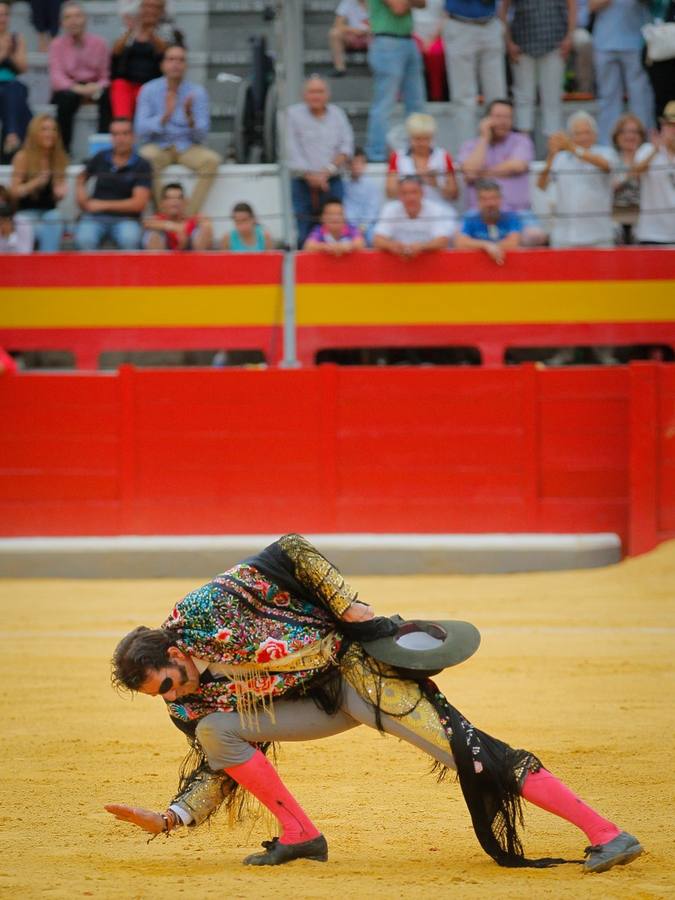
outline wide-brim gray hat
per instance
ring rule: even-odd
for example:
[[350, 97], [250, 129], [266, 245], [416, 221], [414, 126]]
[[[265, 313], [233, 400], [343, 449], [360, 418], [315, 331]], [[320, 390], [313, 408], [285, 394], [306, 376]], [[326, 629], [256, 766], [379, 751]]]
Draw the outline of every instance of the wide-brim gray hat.
[[362, 645], [369, 655], [379, 661], [403, 671], [411, 677], [424, 678], [456, 665], [471, 657], [480, 645], [480, 632], [472, 623], [458, 620], [404, 620], [397, 616], [393, 618], [399, 629], [392, 635], [371, 641], [361, 641]]

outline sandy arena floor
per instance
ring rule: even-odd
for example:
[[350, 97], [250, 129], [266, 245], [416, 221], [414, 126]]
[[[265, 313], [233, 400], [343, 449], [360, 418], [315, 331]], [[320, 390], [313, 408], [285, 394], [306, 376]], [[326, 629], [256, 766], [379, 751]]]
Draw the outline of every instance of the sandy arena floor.
[[[0, 881], [1, 897], [220, 898], [286, 897], [469, 898], [662, 898], [675, 896], [674, 754], [675, 542], [643, 557], [606, 570], [504, 576], [355, 578], [362, 595], [384, 613], [463, 618], [478, 624], [484, 640], [475, 658], [437, 678], [452, 702], [478, 725], [518, 746], [532, 749], [587, 800], [641, 839], [648, 853], [628, 867], [585, 877], [576, 865], [542, 870], [502, 870], [483, 854], [474, 837], [458, 784], [436, 784], [420, 751], [364, 728], [319, 742], [283, 746], [280, 772], [329, 838], [331, 858], [327, 865], [303, 861], [278, 869], [247, 869], [239, 861], [268, 835], [263, 821], [229, 830], [224, 816], [209, 826], [146, 843], [143, 833], [114, 820], [101, 807], [112, 800], [162, 809], [173, 792], [185, 744], [157, 700], [121, 698], [110, 689], [108, 661], [117, 639], [137, 624], [159, 624], [175, 599], [196, 585], [180, 580], [114, 581], [17, 580], [0, 582], [3, 746]], [[527, 811], [526, 850], [532, 855], [582, 856], [586, 838], [566, 823], [531, 807]]]

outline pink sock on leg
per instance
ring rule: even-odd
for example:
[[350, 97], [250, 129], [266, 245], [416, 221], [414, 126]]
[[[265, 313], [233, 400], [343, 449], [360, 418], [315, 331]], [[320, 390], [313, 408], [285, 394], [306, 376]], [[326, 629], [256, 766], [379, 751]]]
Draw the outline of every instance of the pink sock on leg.
[[289, 844], [305, 842], [318, 837], [320, 833], [297, 802], [284, 785], [275, 769], [260, 750], [256, 750], [252, 758], [245, 763], [225, 770], [226, 773], [257, 798], [279, 821], [282, 827], [280, 843]]
[[572, 823], [584, 832], [592, 845], [604, 844], [616, 837], [621, 831], [613, 823], [601, 816], [579, 798], [558, 779], [545, 769], [541, 769], [537, 772], [531, 772], [526, 776], [521, 793], [527, 801]]

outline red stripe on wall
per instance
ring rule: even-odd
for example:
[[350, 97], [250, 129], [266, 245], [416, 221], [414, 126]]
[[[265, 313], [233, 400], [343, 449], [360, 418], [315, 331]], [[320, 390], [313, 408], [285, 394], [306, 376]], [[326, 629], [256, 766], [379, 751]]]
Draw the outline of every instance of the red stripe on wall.
[[298, 283], [396, 283], [463, 282], [533, 282], [600, 280], [675, 279], [675, 250], [658, 248], [626, 248], [602, 250], [523, 250], [510, 253], [504, 266], [499, 268], [483, 253], [467, 251], [450, 251], [446, 253], [426, 254], [411, 260], [403, 260], [385, 253], [365, 252], [356, 256], [347, 256], [328, 259], [324, 255], [299, 254], [297, 261]]
[[144, 252], [136, 253], [78, 254], [73, 253], [51, 254], [36, 254], [30, 258], [3, 256], [0, 287], [56, 287], [81, 286], [102, 287], [118, 286], [277, 284], [281, 281], [282, 254], [275, 252], [261, 254], [181, 253], [154, 254]]

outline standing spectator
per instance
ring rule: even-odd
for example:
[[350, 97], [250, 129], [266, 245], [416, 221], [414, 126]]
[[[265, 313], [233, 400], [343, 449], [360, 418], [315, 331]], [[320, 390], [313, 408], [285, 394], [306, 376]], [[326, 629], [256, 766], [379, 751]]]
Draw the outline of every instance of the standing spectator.
[[637, 117], [629, 113], [620, 117], [613, 129], [612, 142], [619, 159], [619, 165], [613, 187], [613, 217], [620, 229], [620, 244], [633, 244], [633, 228], [637, 221], [640, 205], [640, 178], [634, 171], [637, 151], [647, 140], [646, 129]]
[[231, 214], [234, 226], [230, 232], [223, 237], [222, 246], [223, 250], [234, 252], [260, 252], [274, 249], [274, 242], [271, 236], [257, 221], [252, 207], [247, 202], [238, 202], [233, 208]]
[[164, 0], [142, 0], [133, 27], [128, 30], [117, 40], [112, 49], [110, 101], [113, 118], [133, 118], [138, 95], [143, 84], [161, 76], [160, 62], [168, 45], [157, 33], [164, 14]]
[[[132, 123], [129, 119], [113, 119], [110, 128], [112, 147], [101, 151], [86, 161], [84, 170], [78, 175], [76, 189], [77, 201], [83, 212], [76, 229], [75, 242], [79, 250], [96, 250], [105, 238], [111, 238], [121, 250], [134, 250], [140, 248], [142, 232], [140, 217], [150, 198], [151, 165], [134, 151], [135, 138]], [[96, 178], [92, 195], [87, 192], [87, 183], [90, 178]]]
[[590, 0], [589, 8], [595, 15], [593, 30], [594, 60], [599, 104], [598, 123], [599, 144], [606, 145], [610, 143], [612, 127], [623, 111], [624, 92], [628, 95], [628, 109], [638, 116], [648, 129], [654, 126], [653, 95], [647, 75], [642, 63], [643, 40], [640, 29], [648, 20], [647, 4], [641, 0]]
[[453, 213], [447, 206], [442, 207], [424, 197], [421, 180], [416, 176], [406, 176], [401, 181], [399, 191], [399, 199], [387, 203], [375, 228], [373, 244], [375, 248], [406, 258], [413, 258], [423, 253], [447, 248], [456, 230], [456, 223]]
[[[661, 117], [668, 102], [675, 100], [675, 51], [670, 58], [657, 61], [651, 60], [647, 55], [647, 70], [652, 86], [654, 94], [656, 117]], [[650, 11], [655, 22], [668, 23], [675, 23], [675, 0], [649, 0]]]
[[530, 136], [513, 131], [513, 110], [511, 102], [505, 99], [497, 99], [489, 105], [487, 114], [479, 124], [479, 137], [464, 143], [459, 151], [458, 160], [462, 167], [466, 187], [465, 202], [467, 210], [474, 210], [478, 208], [475, 184], [479, 178], [488, 178], [496, 180], [500, 187], [502, 199], [502, 209], [507, 212], [518, 212], [523, 225], [522, 244], [526, 246], [535, 246], [546, 242], [546, 236], [530, 208], [529, 167], [534, 158], [534, 146]]
[[411, 8], [423, 8], [426, 0], [369, 0], [369, 4], [372, 38], [369, 49], [368, 58], [373, 77], [373, 97], [369, 112], [366, 143], [366, 152], [369, 160], [383, 162], [387, 157], [387, 134], [393, 109], [401, 94], [407, 115], [424, 110], [425, 90], [422, 59], [413, 37], [413, 23]]
[[[34, 241], [32, 229], [30, 223], [26, 220], [15, 222], [9, 192], [4, 186], [0, 186], [0, 253], [15, 253], [26, 254], [32, 252]], [[2, 360], [0, 360], [0, 372], [3, 372]]]
[[346, 50], [363, 51], [367, 49], [370, 35], [370, 28], [366, 0], [340, 0], [336, 12], [334, 23], [329, 32], [329, 40], [334, 68], [331, 74], [335, 77], [343, 77], [346, 72], [346, 63], [345, 54]]
[[589, 0], [576, 0], [576, 27], [573, 34], [573, 67], [576, 92], [592, 94], [595, 88], [595, 82], [593, 66], [593, 44], [590, 29], [590, 12], [588, 6]]
[[145, 219], [143, 223], [146, 230], [143, 237], [143, 244], [146, 249], [155, 250], [186, 250], [205, 251], [211, 249], [213, 234], [212, 223], [208, 218], [196, 215], [188, 216], [186, 212], [186, 201], [182, 185], [178, 183], [169, 183], [162, 188], [159, 210], [156, 214]]
[[64, 228], [63, 218], [56, 206], [65, 196], [67, 190], [66, 179], [66, 170], [69, 160], [61, 142], [56, 121], [49, 115], [41, 114], [31, 120], [25, 142], [14, 157], [13, 162], [10, 191], [18, 210], [17, 221], [28, 221], [33, 224], [38, 247], [41, 252], [55, 252], [59, 250]]
[[40, 52], [47, 52], [52, 38], [58, 33], [59, 28], [61, 0], [29, 0], [31, 13], [31, 22], [38, 34], [38, 47]]
[[297, 222], [298, 246], [302, 247], [311, 229], [316, 222], [320, 208], [327, 197], [331, 196], [341, 200], [343, 195], [343, 186], [339, 171], [353, 153], [353, 132], [345, 113], [337, 106], [328, 102], [330, 94], [327, 83], [320, 76], [312, 75], [305, 82], [302, 102], [289, 107], [287, 113], [287, 158], [292, 177], [291, 187], [293, 207]]
[[495, 180], [481, 179], [476, 183], [478, 210], [467, 213], [464, 217], [461, 230], [456, 237], [454, 246], [458, 249], [480, 249], [487, 253], [493, 261], [499, 265], [503, 265], [507, 251], [519, 247], [522, 224], [519, 217], [516, 213], [504, 211], [501, 207], [501, 188]]
[[79, 3], [69, 1], [62, 7], [61, 16], [63, 34], [55, 38], [49, 48], [49, 75], [53, 93], [50, 101], [57, 106], [57, 120], [65, 148], [70, 153], [74, 116], [82, 103], [96, 103], [98, 107], [98, 130], [101, 134], [109, 130], [110, 118], [108, 91], [110, 64], [110, 53], [107, 43], [102, 37], [87, 32], [87, 16]]
[[387, 197], [394, 199], [398, 196], [400, 178], [407, 175], [417, 175], [421, 180], [425, 197], [437, 203], [448, 203], [458, 198], [458, 188], [452, 159], [449, 153], [441, 148], [433, 146], [436, 129], [436, 124], [433, 116], [423, 113], [413, 113], [406, 121], [406, 129], [410, 143], [409, 149], [404, 153], [393, 152], [390, 157], [386, 188]]
[[139, 93], [135, 121], [136, 132], [142, 147], [140, 152], [153, 165], [155, 198], [158, 205], [161, 198], [161, 172], [172, 163], [180, 163], [196, 173], [196, 183], [191, 193], [187, 213], [192, 216], [201, 209], [218, 169], [222, 157], [205, 145], [210, 126], [209, 97], [203, 86], [186, 81], [187, 55], [183, 46], [171, 45], [166, 50], [161, 65], [163, 76], [144, 85]]
[[19, 147], [24, 139], [31, 115], [27, 100], [28, 92], [26, 86], [17, 77], [27, 70], [27, 57], [25, 40], [22, 35], [10, 32], [10, 5], [6, 2], [0, 2], [0, 120], [2, 141], [0, 156], [11, 157]]
[[349, 223], [345, 218], [344, 210], [341, 201], [329, 197], [323, 204], [320, 223], [310, 233], [304, 245], [303, 249], [310, 252], [315, 252], [338, 256], [353, 252], [365, 248], [365, 240], [357, 227]]
[[506, 96], [505, 53], [503, 26], [497, 14], [497, 0], [446, 0], [446, 11], [448, 15], [444, 28], [444, 43], [451, 98], [454, 109], [454, 120], [459, 142], [467, 141], [475, 132], [477, 101], [480, 86], [486, 106], [497, 98]]
[[378, 218], [381, 205], [383, 192], [380, 183], [374, 178], [366, 174], [367, 162], [365, 152], [362, 148], [358, 147], [354, 151], [349, 167], [349, 172], [343, 183], [344, 189], [344, 211], [348, 221], [356, 225], [364, 235], [367, 245], [372, 246], [373, 229]]
[[666, 105], [660, 121], [660, 133], [651, 144], [645, 144], [638, 150], [635, 160], [635, 171], [640, 178], [640, 214], [636, 229], [638, 241], [643, 244], [675, 244], [675, 100]]
[[[511, 63], [516, 126], [521, 131], [534, 132], [536, 99], [539, 94], [542, 117], [542, 130], [547, 137], [562, 127], [562, 96], [565, 61], [572, 47], [576, 13], [575, 0], [537, 0], [526, 2], [515, 0], [502, 0], [501, 13], [506, 33], [506, 46]], [[514, 10], [513, 18], [509, 26], [508, 13], [513, 4]]]
[[550, 244], [554, 247], [610, 247], [613, 243], [611, 172], [619, 165], [614, 149], [597, 145], [597, 127], [594, 119], [586, 112], [577, 112], [568, 119], [568, 133], [556, 133], [549, 138], [549, 150], [545, 166], [538, 178], [538, 186], [542, 191], [547, 189], [550, 180], [554, 183], [555, 215]]
[[426, 6], [422, 8], [416, 8], [412, 10], [413, 20], [413, 35], [423, 59], [427, 92], [427, 100], [435, 102], [443, 102], [448, 100], [449, 94], [445, 63], [445, 54], [442, 36], [445, 19], [445, 0], [426, 0]]

